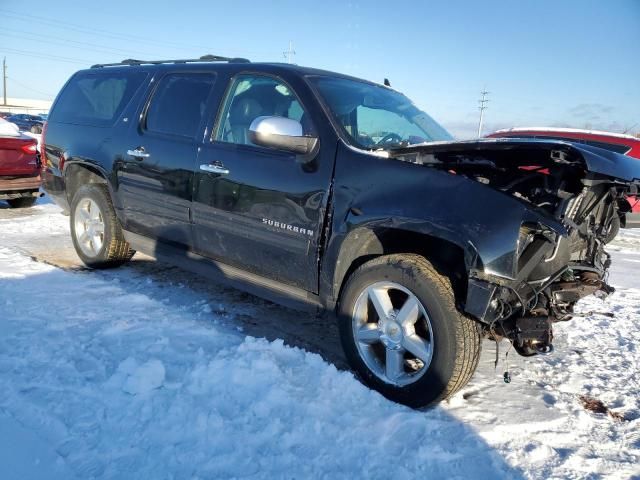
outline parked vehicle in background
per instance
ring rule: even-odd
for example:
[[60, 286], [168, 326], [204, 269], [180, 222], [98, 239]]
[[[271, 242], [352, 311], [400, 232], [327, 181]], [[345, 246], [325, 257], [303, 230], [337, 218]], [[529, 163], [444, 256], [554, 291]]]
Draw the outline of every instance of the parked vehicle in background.
[[16, 114], [10, 116], [6, 118], [6, 120], [17, 125], [19, 129], [24, 131], [28, 131], [32, 133], [38, 134], [42, 133], [43, 126], [45, 121], [42, 117], [38, 115], [24, 114]]
[[6, 119], [8, 117], [12, 115], [12, 113], [10, 112], [4, 111], [0, 111], [0, 119]]
[[23, 208], [33, 206], [40, 195], [39, 189], [41, 185], [41, 167], [37, 152], [37, 141], [33, 138], [19, 132], [15, 125], [0, 119], [0, 200], [6, 200], [12, 208]]
[[[525, 127], [499, 130], [486, 136], [488, 138], [532, 138], [560, 140], [604, 149], [633, 157], [640, 160], [640, 138], [628, 135], [609, 132], [564, 128]], [[614, 222], [610, 237], [614, 238], [620, 225], [627, 228], [640, 228], [640, 196], [628, 196], [627, 201], [630, 209], [621, 209], [620, 221]]]
[[640, 163], [618, 153], [552, 140], [509, 139], [456, 142], [442, 127], [401, 93], [382, 85], [336, 73], [292, 65], [208, 56], [201, 59], [147, 62], [131, 60], [111, 65], [98, 65], [74, 74], [55, 100], [42, 141], [46, 191], [70, 216], [71, 237], [79, 257], [91, 268], [118, 267], [140, 251], [280, 303], [314, 311], [322, 309], [337, 313], [341, 341], [349, 362], [365, 383], [392, 399], [417, 408], [450, 397], [470, 380], [478, 364], [483, 334], [507, 338], [523, 356], [552, 352], [553, 322], [571, 319], [575, 303], [583, 296], [614, 291], [605, 281], [611, 261], [603, 243], [619, 202], [640, 183]]

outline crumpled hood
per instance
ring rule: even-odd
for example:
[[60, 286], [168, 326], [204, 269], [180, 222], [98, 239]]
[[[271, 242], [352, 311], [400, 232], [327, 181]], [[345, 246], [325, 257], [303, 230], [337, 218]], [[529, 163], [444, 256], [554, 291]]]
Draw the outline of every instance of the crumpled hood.
[[[441, 142], [427, 143], [394, 149], [390, 153], [391, 157], [418, 152], [425, 154], [451, 153], [450, 154], [470, 152], [477, 154], [484, 151], [488, 153], [498, 151], [503, 152], [511, 150], [519, 150], [544, 154], [544, 151], [559, 150], [580, 158], [584, 163], [585, 168], [590, 172], [605, 175], [626, 182], [640, 184], [640, 160], [631, 157], [588, 145], [559, 140], [504, 138], [490, 138], [467, 141]], [[563, 160], [555, 160], [561, 164]]]

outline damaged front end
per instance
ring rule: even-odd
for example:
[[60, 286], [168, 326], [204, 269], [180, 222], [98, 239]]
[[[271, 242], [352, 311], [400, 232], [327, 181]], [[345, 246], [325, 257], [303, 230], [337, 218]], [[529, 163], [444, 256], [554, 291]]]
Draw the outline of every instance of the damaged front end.
[[[603, 150], [554, 141], [500, 139], [495, 140], [419, 146], [393, 150], [392, 157], [446, 171], [452, 175], [461, 176], [516, 199], [525, 208], [516, 212], [495, 210], [495, 216], [504, 215], [505, 221], [476, 239], [472, 249], [478, 252], [477, 258], [468, 263], [469, 276], [463, 310], [483, 322], [487, 332], [495, 338], [508, 338], [519, 353], [526, 356], [553, 351], [553, 323], [572, 319], [577, 301], [588, 295], [607, 296], [615, 290], [607, 284], [607, 272], [612, 260], [605, 249], [615, 217], [624, 213], [625, 195], [637, 193], [640, 180], [640, 162]], [[477, 205], [478, 210], [488, 206]]]

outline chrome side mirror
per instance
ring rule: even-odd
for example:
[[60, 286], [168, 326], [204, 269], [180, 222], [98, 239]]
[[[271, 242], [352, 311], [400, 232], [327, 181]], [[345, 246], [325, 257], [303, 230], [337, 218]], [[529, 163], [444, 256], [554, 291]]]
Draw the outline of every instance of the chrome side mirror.
[[283, 117], [273, 116], [259, 116], [251, 124], [249, 128], [249, 138], [252, 143], [258, 145], [287, 151], [302, 155], [311, 154], [315, 149], [318, 142], [318, 138], [311, 136], [307, 136], [303, 135], [303, 129], [301, 123], [295, 120]]

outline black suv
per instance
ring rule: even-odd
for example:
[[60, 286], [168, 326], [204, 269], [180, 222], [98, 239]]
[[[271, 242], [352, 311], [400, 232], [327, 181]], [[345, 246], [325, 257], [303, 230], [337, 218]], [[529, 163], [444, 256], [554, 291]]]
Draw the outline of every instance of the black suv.
[[604, 243], [616, 209], [625, 209], [624, 195], [638, 190], [640, 162], [590, 146], [547, 140], [497, 139], [455, 143], [447, 132], [404, 96], [390, 87], [334, 73], [296, 66], [208, 56], [197, 60], [135, 61], [96, 66], [73, 75], [56, 99], [42, 140], [46, 191], [69, 213], [73, 242], [80, 258], [91, 268], [115, 267], [129, 260], [137, 250], [224, 281], [255, 294], [296, 308], [336, 312], [345, 355], [364, 382], [393, 400], [417, 407], [449, 397], [469, 381], [477, 365], [483, 336], [506, 337], [523, 356], [552, 351], [552, 323], [571, 319], [574, 304], [586, 294], [612, 292], [605, 280], [610, 261]]

